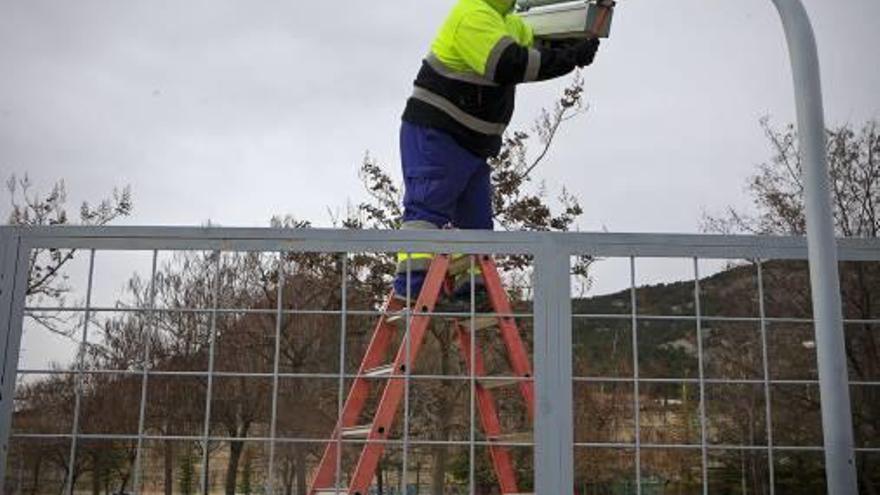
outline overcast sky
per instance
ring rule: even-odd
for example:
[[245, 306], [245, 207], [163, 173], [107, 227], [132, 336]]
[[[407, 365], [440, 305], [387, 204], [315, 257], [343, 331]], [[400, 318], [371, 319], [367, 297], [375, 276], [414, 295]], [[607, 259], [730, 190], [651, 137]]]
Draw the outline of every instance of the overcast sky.
[[[57, 178], [66, 178], [73, 201], [98, 197], [116, 186], [132, 184], [137, 209], [130, 224], [199, 224], [209, 219], [226, 226], [263, 226], [273, 214], [288, 213], [328, 225], [328, 210], [362, 198], [356, 170], [367, 149], [399, 176], [397, 137], [400, 115], [420, 61], [453, 0], [314, 1], [172, 0], [3, 0], [0, 11], [0, 176], [28, 173], [44, 187]], [[744, 178], [770, 153], [757, 122], [764, 114], [781, 124], [794, 119], [790, 73], [778, 17], [769, 0], [623, 0], [617, 12], [612, 39], [603, 44], [597, 63], [586, 72], [591, 113], [567, 126], [540, 174], [552, 191], [564, 184], [580, 197], [587, 210], [580, 227], [585, 230], [695, 232], [702, 212], [745, 203]], [[805, 0], [819, 38], [829, 124], [858, 123], [880, 114], [879, 2], [875, 0]], [[521, 89], [515, 127], [527, 126], [542, 105], [548, 105], [565, 82], [548, 82]]]
[[[193, 225], [210, 220], [228, 226], [264, 226], [272, 215], [288, 213], [328, 226], [328, 211], [363, 198], [356, 172], [367, 149], [399, 176], [397, 137], [400, 115], [419, 64], [452, 0], [315, 1], [173, 0], [1, 0], [0, 5], [0, 176], [28, 173], [44, 190], [56, 178], [66, 178], [72, 203], [102, 196], [116, 186], [132, 185], [137, 209], [128, 224]], [[567, 125], [540, 174], [552, 192], [565, 184], [586, 206], [582, 230], [697, 232], [702, 211], [748, 204], [742, 185], [747, 177], [770, 153], [757, 121], [766, 114], [781, 125], [794, 119], [790, 73], [779, 22], [770, 0], [622, 0], [610, 40], [604, 43], [596, 64], [585, 73], [591, 113]], [[880, 116], [880, 3], [876, 0], [805, 0], [815, 24], [820, 47], [829, 124], [856, 123]], [[133, 270], [148, 273], [149, 257], [100, 260], [96, 272], [96, 304], [111, 305]], [[21, 366], [43, 369], [51, 361], [68, 362], [75, 353], [70, 343], [43, 332], [25, 332]], [[565, 84], [565, 80], [522, 88], [514, 127], [525, 127]], [[638, 267], [639, 284], [687, 278], [692, 269], [687, 260], [646, 261]], [[628, 260], [613, 260], [598, 266], [594, 274], [599, 292], [618, 290], [628, 284]], [[81, 259], [72, 269], [75, 287], [84, 286], [84, 265]], [[4, 192], [0, 215], [9, 212]]]

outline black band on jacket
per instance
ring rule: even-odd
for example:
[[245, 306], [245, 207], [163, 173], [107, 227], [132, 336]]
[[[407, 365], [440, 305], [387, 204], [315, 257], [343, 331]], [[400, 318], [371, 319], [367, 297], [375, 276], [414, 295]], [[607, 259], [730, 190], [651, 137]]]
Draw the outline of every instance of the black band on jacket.
[[538, 49], [541, 54], [541, 63], [536, 80], [541, 81], [555, 78], [563, 76], [573, 71], [577, 66], [577, 52], [573, 46], [567, 46], [559, 48], [546, 46]]
[[418, 125], [439, 129], [449, 134], [461, 146], [477, 156], [488, 159], [497, 156], [501, 148], [502, 142], [502, 136], [480, 134], [463, 126], [444, 112], [426, 103], [410, 97], [403, 115], [403, 120]]
[[551, 79], [565, 75], [573, 71], [577, 65], [577, 53], [572, 45], [543, 45], [536, 48], [527, 48], [517, 44], [508, 44], [498, 61], [494, 74], [494, 81], [499, 84], [507, 85]]
[[[471, 76], [461, 77], [435, 68], [439, 60], [425, 60], [416, 79], [413, 95], [409, 100], [403, 118], [411, 123], [438, 128], [447, 132], [461, 145], [476, 155], [486, 158], [493, 157], [500, 151], [502, 136], [513, 115], [515, 100], [515, 84], [498, 84], [486, 79], [478, 81]], [[499, 61], [499, 68], [504, 65]]]

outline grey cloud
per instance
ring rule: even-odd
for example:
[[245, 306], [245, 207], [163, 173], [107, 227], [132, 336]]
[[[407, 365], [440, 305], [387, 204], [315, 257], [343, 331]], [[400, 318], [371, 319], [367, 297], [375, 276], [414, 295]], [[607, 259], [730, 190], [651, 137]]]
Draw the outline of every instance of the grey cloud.
[[[134, 223], [193, 224], [209, 218], [227, 225], [263, 225], [271, 214], [286, 212], [326, 222], [326, 207], [344, 205], [346, 197], [360, 197], [355, 169], [366, 148], [397, 170], [396, 136], [400, 113], [421, 57], [452, 1], [302, 2], [219, 0], [180, 1], [30, 0], [0, 3], [0, 174], [28, 172], [46, 183], [63, 175], [77, 197], [93, 197], [119, 184], [132, 183], [138, 203]], [[629, 0], [620, 6], [613, 38], [604, 44], [597, 65], [586, 72], [592, 113], [569, 125], [541, 175], [552, 186], [566, 185], [587, 204], [586, 229], [606, 225], [615, 230], [695, 230], [701, 208], [743, 202], [741, 181], [768, 152], [756, 123], [760, 115], [771, 114], [781, 123], [793, 119], [790, 77], [778, 20], [768, 0], [682, 0], [673, 4], [651, 0]], [[878, 115], [880, 76], [874, 49], [880, 42], [875, 25], [880, 6], [875, 0], [839, 2], [807, 1], [820, 41], [830, 122], [858, 121]], [[550, 102], [564, 81], [522, 88], [516, 125], [526, 127], [541, 106]]]

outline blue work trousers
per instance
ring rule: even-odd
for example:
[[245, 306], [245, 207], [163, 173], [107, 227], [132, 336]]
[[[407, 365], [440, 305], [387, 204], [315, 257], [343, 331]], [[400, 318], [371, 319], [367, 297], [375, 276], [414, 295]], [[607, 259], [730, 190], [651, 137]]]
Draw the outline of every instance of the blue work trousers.
[[[446, 228], [493, 230], [491, 171], [487, 161], [463, 148], [446, 132], [433, 128], [415, 125], [404, 121], [401, 128], [400, 139], [402, 165], [405, 188], [404, 201], [404, 226], [415, 224], [430, 225], [439, 229]], [[414, 270], [410, 274], [412, 298], [417, 297], [425, 277], [426, 271]], [[395, 290], [400, 295], [406, 295], [406, 273], [400, 273], [395, 282]]]

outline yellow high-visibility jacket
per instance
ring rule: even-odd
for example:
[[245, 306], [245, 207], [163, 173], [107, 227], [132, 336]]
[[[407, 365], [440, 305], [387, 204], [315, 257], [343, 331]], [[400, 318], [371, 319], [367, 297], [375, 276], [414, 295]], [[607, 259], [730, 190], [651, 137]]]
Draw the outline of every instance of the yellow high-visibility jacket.
[[486, 158], [496, 155], [500, 149], [502, 136], [512, 117], [515, 104], [515, 88], [517, 84], [557, 77], [571, 72], [577, 64], [574, 53], [568, 50], [536, 45], [532, 30], [513, 10], [515, 0], [459, 0], [443, 24], [417, 77], [413, 94], [409, 100], [403, 118], [412, 123], [442, 129], [452, 135], [458, 143], [475, 154]]

